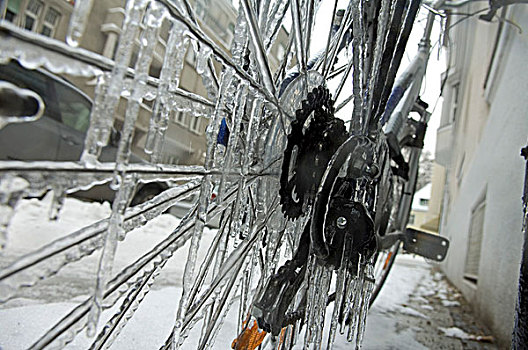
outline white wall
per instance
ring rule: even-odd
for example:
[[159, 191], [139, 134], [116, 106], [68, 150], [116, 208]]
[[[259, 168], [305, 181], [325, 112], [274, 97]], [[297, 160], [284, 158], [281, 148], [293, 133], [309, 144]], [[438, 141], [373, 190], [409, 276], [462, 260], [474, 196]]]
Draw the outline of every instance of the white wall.
[[[444, 219], [440, 232], [451, 240], [449, 255], [443, 267], [449, 279], [459, 288], [474, 307], [477, 314], [492, 330], [503, 345], [507, 346], [511, 335], [518, 284], [518, 277], [522, 243], [521, 227], [522, 213], [522, 204], [521, 200], [524, 175], [524, 162], [520, 154], [520, 149], [527, 144], [528, 136], [528, 5], [517, 5], [512, 17], [525, 30], [520, 35], [516, 29], [510, 29], [510, 42], [500, 63], [501, 73], [494, 82], [496, 89], [491, 101], [488, 118], [473, 156], [467, 164], [458, 190], [448, 207], [444, 209]], [[474, 286], [463, 278], [467, 247], [468, 232], [472, 209], [479, 203], [484, 195], [486, 204], [478, 284]]]

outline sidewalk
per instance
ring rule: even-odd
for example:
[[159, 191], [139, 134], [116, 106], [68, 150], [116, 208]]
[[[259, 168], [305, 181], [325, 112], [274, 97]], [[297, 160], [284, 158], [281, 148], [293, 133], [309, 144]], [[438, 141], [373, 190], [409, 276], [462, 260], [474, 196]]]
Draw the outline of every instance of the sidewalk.
[[436, 268], [420, 258], [414, 258], [409, 255], [399, 255], [387, 281], [369, 314], [363, 349], [497, 349], [489, 332], [475, 320], [470, 307], [459, 292], [447, 282], [442, 273], [436, 271]]

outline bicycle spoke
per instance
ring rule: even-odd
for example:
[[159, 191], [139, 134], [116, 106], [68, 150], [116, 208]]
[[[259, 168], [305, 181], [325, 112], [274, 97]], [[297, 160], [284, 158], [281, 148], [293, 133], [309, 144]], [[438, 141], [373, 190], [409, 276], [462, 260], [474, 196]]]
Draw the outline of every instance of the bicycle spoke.
[[251, 35], [253, 48], [255, 52], [256, 58], [256, 62], [258, 65], [259, 71], [264, 85], [271, 96], [275, 96], [275, 88], [273, 84], [272, 75], [267, 60], [266, 56], [266, 52], [264, 48], [262, 38], [259, 31], [253, 8], [249, 5], [249, 0], [242, 0], [241, 5], [243, 9], [245, 14], [250, 35]]

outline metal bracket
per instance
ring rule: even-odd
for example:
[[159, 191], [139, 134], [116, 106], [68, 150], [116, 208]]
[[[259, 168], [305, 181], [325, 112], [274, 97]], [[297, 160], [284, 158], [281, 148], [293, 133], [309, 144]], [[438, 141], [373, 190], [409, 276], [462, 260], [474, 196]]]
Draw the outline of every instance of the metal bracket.
[[411, 228], [407, 228], [403, 246], [406, 251], [413, 253], [438, 262], [443, 261], [446, 257], [449, 246], [449, 240], [444, 237]]
[[434, 260], [439, 262], [445, 260], [449, 246], [449, 240], [444, 237], [411, 228], [407, 228], [405, 233], [397, 231], [378, 238], [378, 247], [381, 249], [387, 249], [399, 241], [403, 241], [403, 248], [410, 253], [419, 255], [429, 259]]

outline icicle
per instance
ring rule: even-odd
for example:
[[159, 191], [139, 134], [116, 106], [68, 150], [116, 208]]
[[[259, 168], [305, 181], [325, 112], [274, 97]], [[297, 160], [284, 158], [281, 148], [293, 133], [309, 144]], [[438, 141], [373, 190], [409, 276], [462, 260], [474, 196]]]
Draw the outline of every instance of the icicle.
[[262, 110], [263, 97], [259, 94], [255, 94], [251, 110], [249, 124], [247, 128], [246, 141], [246, 146], [245, 159], [243, 159], [242, 168], [242, 173], [245, 174], [249, 173], [250, 168], [253, 163], [256, 150], [257, 141], [260, 135], [258, 133], [263, 111]]
[[202, 77], [202, 81], [210, 99], [215, 100], [218, 92], [214, 82], [213, 73], [209, 68], [209, 62], [211, 59], [212, 49], [204, 44], [199, 44], [200, 47], [197, 53], [196, 66], [196, 72]]
[[269, 52], [280, 30], [279, 30], [282, 25], [283, 21], [289, 5], [290, 1], [284, 0], [278, 0], [274, 5], [274, 7], [270, 13], [270, 17], [267, 21], [264, 43], [266, 50]]
[[356, 338], [356, 349], [360, 349], [362, 344], [363, 339], [366, 325], [368, 311], [371, 297], [374, 286], [373, 266], [370, 262], [366, 262], [364, 267], [365, 271], [365, 278], [363, 286], [361, 305], [359, 310], [357, 331]]
[[92, 106], [90, 125], [86, 134], [84, 148], [81, 160], [86, 166], [93, 167], [97, 164], [97, 160], [101, 151], [101, 147], [99, 147], [98, 143], [104, 122], [103, 120], [104, 116], [104, 99], [106, 98], [108, 90], [108, 86], [111, 76], [109, 73], [98, 75], [95, 91], [95, 100]]
[[158, 87], [157, 98], [154, 107], [147, 137], [145, 148], [145, 153], [151, 154], [151, 160], [154, 164], [158, 162], [161, 151], [164, 135], [167, 129], [169, 120], [169, 114], [172, 108], [171, 104], [172, 94], [168, 91], [176, 91], [179, 85], [180, 76], [184, 63], [184, 59], [187, 52], [188, 39], [186, 37], [186, 27], [178, 21], [173, 21], [166, 47], [164, 62], [160, 75], [160, 81]]
[[148, 8], [145, 15], [145, 28], [142, 33], [140, 39], [140, 47], [135, 70], [134, 86], [130, 97], [127, 104], [127, 108], [121, 137], [119, 143], [116, 160], [116, 171], [121, 172], [125, 170], [124, 167], [128, 164], [128, 160], [130, 155], [130, 149], [135, 128], [135, 125], [143, 98], [148, 77], [149, 69], [153, 58], [153, 54], [158, 43], [158, 37], [161, 26], [165, 16], [167, 15], [167, 11], [165, 7], [156, 2], [152, 2]]
[[100, 315], [102, 307], [103, 293], [110, 276], [111, 277], [114, 258], [117, 247], [117, 241], [124, 239], [124, 233], [123, 226], [124, 216], [127, 205], [135, 187], [137, 179], [135, 175], [126, 175], [116, 195], [112, 208], [112, 213], [109, 221], [108, 230], [106, 233], [105, 241], [99, 262], [95, 288], [93, 296], [92, 303], [87, 325], [87, 334], [90, 338], [95, 335], [96, 328]]
[[[342, 262], [341, 268], [338, 270], [336, 282], [336, 290], [335, 295], [334, 308], [329, 331], [327, 349], [332, 349], [333, 343], [334, 343], [338, 325], [340, 316], [342, 303], [343, 303], [345, 287], [346, 279], [346, 267]], [[345, 323], [345, 319], [341, 322]]]
[[0, 254], [6, 246], [8, 238], [7, 231], [11, 219], [14, 214], [14, 210], [18, 202], [23, 195], [25, 190], [29, 187], [29, 182], [23, 178], [14, 176], [10, 174], [0, 176]]
[[49, 214], [49, 220], [58, 220], [60, 211], [62, 209], [64, 202], [64, 198], [66, 194], [66, 188], [61, 184], [53, 186], [53, 196], [50, 207]]
[[314, 326], [316, 327], [315, 338], [315, 349], [320, 349], [322, 344], [325, 321], [326, 312], [328, 300], [328, 293], [330, 286], [332, 275], [332, 267], [325, 266], [320, 268], [324, 269], [321, 276], [321, 281], [320, 290], [318, 290], [318, 299], [316, 324]]
[[351, 308], [353, 307], [354, 300], [356, 293], [356, 289], [357, 281], [355, 273], [351, 273], [348, 269], [345, 275], [346, 279], [345, 286], [345, 294], [343, 312], [343, 321], [340, 326], [340, 334], [344, 334], [346, 330], [347, 325], [345, 321], [349, 316]]
[[317, 327], [318, 299], [318, 290], [320, 287], [321, 277], [323, 270], [317, 263], [315, 258], [311, 256], [309, 271], [307, 271], [307, 275], [311, 277], [308, 283], [305, 317], [306, 327], [304, 344], [303, 349], [310, 349], [313, 345], [316, 337]]
[[73, 12], [71, 16], [67, 34], [66, 41], [70, 46], [75, 47], [79, 46], [79, 42], [83, 35], [85, 30], [89, 15], [90, 15], [93, 3], [93, 0], [82, 0], [80, 1], [76, 1], [75, 3]]
[[236, 64], [243, 66], [245, 58], [244, 57], [247, 46], [248, 41], [247, 30], [247, 23], [244, 14], [240, 10], [237, 19], [237, 23], [234, 31], [234, 35], [231, 47], [231, 52], [233, 60]]
[[114, 120], [115, 111], [122, 92], [123, 80], [128, 67], [139, 28], [145, 6], [151, 0], [129, 0], [126, 7], [124, 24], [117, 51], [115, 57], [115, 64], [112, 73], [107, 82], [108, 85], [99, 91], [105, 95], [96, 96], [96, 100], [95, 111], [101, 114], [91, 117], [95, 120], [90, 125], [88, 133], [92, 136], [96, 136], [95, 145], [87, 142], [81, 159], [88, 164], [93, 164], [98, 157], [101, 148], [107, 145]]
[[355, 282], [352, 297], [353, 298], [350, 304], [350, 308], [348, 314], [350, 321], [347, 332], [347, 341], [351, 343], [354, 339], [356, 333], [358, 318], [358, 311], [360, 307], [363, 289], [363, 276], [359, 275], [361, 276], [357, 277]]
[[183, 322], [189, 306], [189, 298], [194, 279], [194, 272], [196, 264], [198, 250], [200, 245], [207, 216], [207, 212], [210, 200], [212, 189], [212, 185], [210, 176], [206, 176], [203, 181], [200, 195], [198, 203], [198, 216], [195, 224], [182, 280], [182, 294], [179, 305], [176, 320], [173, 329], [173, 338], [172, 343], [174, 347], [179, 348], [185, 338], [186, 334], [182, 332]]
[[245, 115], [248, 90], [247, 84], [241, 82], [238, 88], [237, 94], [235, 98], [235, 105], [233, 109], [232, 121], [231, 125], [232, 125], [229, 136], [226, 152], [224, 156], [224, 171], [222, 175], [218, 192], [218, 196], [221, 203], [224, 197], [224, 193], [227, 183], [229, 174], [227, 175], [232, 169], [234, 163], [235, 157], [239, 156], [238, 149], [242, 120]]
[[250, 311], [250, 301], [252, 300], [253, 294], [251, 287], [252, 287], [253, 278], [255, 269], [258, 263], [257, 261], [258, 253], [258, 243], [254, 248], [249, 259], [249, 263], [246, 267], [241, 281], [242, 282], [241, 286], [240, 299], [239, 311], [238, 324], [237, 330], [241, 330], [243, 325], [242, 324], [247, 318]]

